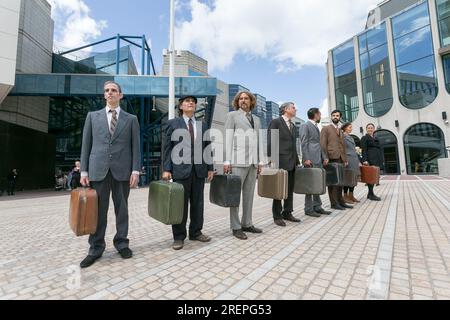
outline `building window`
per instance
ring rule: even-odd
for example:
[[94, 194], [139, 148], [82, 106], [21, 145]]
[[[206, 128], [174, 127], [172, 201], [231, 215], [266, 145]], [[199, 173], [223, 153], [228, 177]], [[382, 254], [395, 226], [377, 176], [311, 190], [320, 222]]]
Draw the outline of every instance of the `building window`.
[[373, 117], [379, 117], [385, 115], [392, 108], [393, 100], [388, 52], [386, 30], [386, 26], [383, 22], [382, 24], [366, 32], [358, 37], [359, 45], [362, 82], [364, 106], [366, 113]]
[[403, 105], [410, 109], [420, 109], [426, 107], [434, 101], [438, 93], [438, 87], [431, 30], [428, 3], [426, 1], [392, 18], [392, 22], [395, 54], [400, 100]]
[[[450, 0], [436, 0], [436, 4], [437, 10], [438, 15], [441, 47], [445, 47], [450, 45]], [[450, 94], [450, 55], [446, 55], [442, 57], [443, 61], [443, 66], [445, 75], [446, 89]]]
[[441, 129], [433, 124], [425, 123], [421, 123], [411, 127], [405, 132], [404, 142], [407, 166], [408, 174], [438, 174], [438, 159], [442, 158], [446, 158], [446, 152], [444, 135]]
[[357, 118], [359, 107], [357, 87], [354, 48], [353, 40], [350, 40], [333, 50], [333, 61], [335, 81], [336, 104], [336, 108], [343, 112], [343, 121], [352, 122]]

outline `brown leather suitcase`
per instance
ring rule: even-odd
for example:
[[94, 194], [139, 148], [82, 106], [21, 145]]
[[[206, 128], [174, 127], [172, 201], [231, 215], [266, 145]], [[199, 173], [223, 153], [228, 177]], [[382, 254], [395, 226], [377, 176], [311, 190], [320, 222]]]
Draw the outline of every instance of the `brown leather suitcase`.
[[286, 200], [288, 197], [288, 171], [281, 169], [272, 169], [264, 168], [258, 178], [258, 195], [261, 197], [277, 200]]
[[375, 185], [379, 183], [380, 179], [380, 169], [379, 167], [371, 166], [363, 166], [359, 169], [361, 169], [361, 182], [372, 185]]
[[71, 191], [69, 220], [70, 226], [76, 236], [81, 236], [95, 234], [98, 222], [98, 199], [96, 191], [94, 189], [84, 188], [79, 188]]

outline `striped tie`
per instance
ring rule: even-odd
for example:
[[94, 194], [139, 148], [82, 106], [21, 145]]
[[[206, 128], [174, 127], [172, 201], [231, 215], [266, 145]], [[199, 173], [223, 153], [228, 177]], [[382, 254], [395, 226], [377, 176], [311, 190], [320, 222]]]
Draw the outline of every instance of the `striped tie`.
[[112, 116], [110, 126], [110, 133], [111, 137], [113, 137], [117, 124], [117, 111], [115, 110], [111, 110], [108, 112], [112, 113]]

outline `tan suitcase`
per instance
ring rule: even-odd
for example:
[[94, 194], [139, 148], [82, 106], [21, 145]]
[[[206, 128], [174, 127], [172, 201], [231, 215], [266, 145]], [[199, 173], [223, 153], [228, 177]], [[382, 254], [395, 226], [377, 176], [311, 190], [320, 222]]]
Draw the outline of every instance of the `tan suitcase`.
[[96, 191], [94, 189], [84, 188], [79, 188], [71, 191], [69, 220], [70, 226], [76, 236], [82, 236], [91, 234], [95, 234], [98, 222], [98, 199]]
[[258, 177], [258, 195], [261, 197], [277, 200], [286, 200], [288, 197], [288, 171], [281, 169], [274, 169], [264, 168], [261, 173]]

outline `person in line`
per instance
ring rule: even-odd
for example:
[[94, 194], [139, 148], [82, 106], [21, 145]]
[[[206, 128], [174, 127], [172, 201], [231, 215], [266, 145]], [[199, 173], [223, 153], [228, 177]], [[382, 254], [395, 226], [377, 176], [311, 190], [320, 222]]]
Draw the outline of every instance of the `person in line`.
[[81, 155], [81, 185], [86, 186], [90, 185], [98, 194], [98, 226], [95, 234], [89, 236], [89, 243], [90, 247], [88, 255], [80, 264], [80, 268], [87, 268], [97, 261], [102, 255], [106, 247], [105, 236], [110, 196], [112, 192], [116, 218], [116, 234], [113, 240], [114, 246], [123, 259], [130, 259], [133, 254], [129, 247], [128, 230], [129, 226], [128, 203], [130, 188], [136, 187], [139, 178], [140, 162], [140, 129], [137, 117], [128, 113], [121, 109], [120, 102], [123, 97], [122, 89], [118, 83], [107, 81], [104, 85], [104, 97], [106, 101], [106, 107], [98, 111], [88, 113], [84, 126]]

